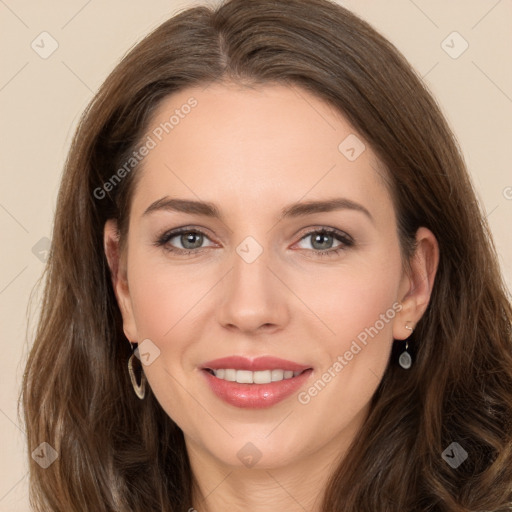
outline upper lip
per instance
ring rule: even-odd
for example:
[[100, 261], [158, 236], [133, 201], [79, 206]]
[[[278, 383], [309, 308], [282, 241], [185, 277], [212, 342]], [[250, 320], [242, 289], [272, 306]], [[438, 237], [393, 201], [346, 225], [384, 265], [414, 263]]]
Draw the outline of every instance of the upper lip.
[[287, 371], [302, 371], [311, 368], [310, 366], [304, 365], [291, 361], [269, 356], [263, 356], [252, 359], [241, 356], [230, 356], [205, 362], [202, 366], [203, 369], [209, 369], [213, 370], [220, 369], [231, 369], [255, 371], [281, 369]]

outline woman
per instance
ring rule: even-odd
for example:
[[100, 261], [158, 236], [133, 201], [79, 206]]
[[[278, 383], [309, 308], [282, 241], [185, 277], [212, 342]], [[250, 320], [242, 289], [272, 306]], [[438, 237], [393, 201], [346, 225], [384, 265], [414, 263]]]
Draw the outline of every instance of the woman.
[[30, 454], [31, 500], [36, 510], [153, 511], [285, 510], [332, 511], [512, 511], [512, 311], [500, 273], [491, 238], [454, 138], [432, 97], [400, 53], [370, 26], [340, 6], [325, 0], [230, 0], [215, 9], [196, 6], [167, 21], [135, 47], [108, 77], [83, 117], [70, 150], [58, 200], [42, 315], [24, 378], [23, 402]]

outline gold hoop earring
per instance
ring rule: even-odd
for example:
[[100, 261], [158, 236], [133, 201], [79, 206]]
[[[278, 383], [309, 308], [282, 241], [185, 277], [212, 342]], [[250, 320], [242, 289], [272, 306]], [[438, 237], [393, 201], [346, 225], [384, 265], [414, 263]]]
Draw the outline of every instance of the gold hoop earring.
[[135, 351], [139, 349], [135, 348], [133, 352], [128, 361], [128, 369], [132, 385], [135, 392], [138, 398], [142, 400], [145, 396], [145, 392], [146, 380], [145, 374], [142, 368], [142, 365], [139, 360], [140, 369], [141, 375], [140, 380], [140, 384], [138, 383], [133, 366], [134, 364], [134, 358], [139, 358], [136, 355]]

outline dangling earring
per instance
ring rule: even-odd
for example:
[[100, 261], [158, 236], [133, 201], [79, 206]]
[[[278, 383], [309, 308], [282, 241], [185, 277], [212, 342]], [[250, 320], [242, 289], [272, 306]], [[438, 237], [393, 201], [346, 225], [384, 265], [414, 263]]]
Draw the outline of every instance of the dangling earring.
[[[405, 348], [404, 352], [401, 353], [399, 357], [399, 363], [401, 367], [405, 369], [409, 369], [411, 367], [412, 363], [412, 359], [410, 353], [407, 351], [408, 347], [408, 342], [406, 338], [405, 343]], [[410, 326], [406, 325], [405, 328], [410, 329], [412, 335], [413, 330]]]
[[[146, 378], [139, 359], [136, 356], [135, 351], [139, 349], [136, 348], [137, 343], [131, 344], [133, 352], [128, 361], [128, 368], [131, 381], [135, 392], [139, 399], [144, 399], [145, 393]], [[141, 382], [138, 384], [133, 367], [134, 361], [134, 357], [139, 361], [138, 365], [140, 366], [141, 377], [140, 378]]]

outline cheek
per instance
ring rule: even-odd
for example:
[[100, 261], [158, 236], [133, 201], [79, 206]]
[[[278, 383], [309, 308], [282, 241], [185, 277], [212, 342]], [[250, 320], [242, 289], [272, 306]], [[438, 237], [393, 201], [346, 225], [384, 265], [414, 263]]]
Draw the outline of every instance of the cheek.
[[[361, 279], [355, 280], [346, 280], [340, 309], [338, 315], [338, 322], [346, 325], [351, 326], [350, 333], [352, 337], [356, 337], [362, 332], [376, 324], [379, 330], [383, 330], [382, 323], [378, 322], [383, 315], [391, 319], [394, 318], [395, 309], [392, 308], [397, 296], [398, 276], [395, 277], [391, 271], [387, 276], [379, 275], [365, 280]], [[386, 321], [384, 325], [389, 325]]]
[[203, 307], [210, 297], [211, 291], [219, 277], [211, 266], [201, 264], [199, 259], [183, 257], [182, 259], [168, 254], [164, 249], [150, 246], [146, 235], [138, 232], [136, 227], [131, 227], [128, 260], [129, 291], [136, 325], [140, 337], [154, 339], [156, 343], [165, 341], [166, 336], [176, 324], [190, 322], [191, 317]]
[[307, 339], [322, 339], [322, 367], [329, 368], [341, 355], [347, 363], [343, 370], [345, 376], [358, 381], [368, 376], [369, 368], [375, 375], [383, 375], [388, 359], [393, 338], [392, 329], [394, 319], [400, 307], [397, 300], [401, 274], [401, 263], [399, 254], [390, 249], [387, 255], [384, 250], [370, 259], [360, 260], [359, 264], [324, 269], [306, 282], [297, 282], [297, 295], [304, 298], [309, 310], [314, 313], [310, 320], [303, 323], [303, 331]]
[[131, 261], [129, 280], [130, 294], [134, 317], [140, 337], [153, 339], [158, 343], [179, 320], [184, 317], [203, 292], [196, 287], [186, 275], [178, 269], [151, 263], [151, 259], [143, 255], [139, 256], [135, 254]]
[[348, 370], [361, 376], [368, 375], [369, 369], [375, 375], [381, 376], [385, 369], [389, 356], [392, 340], [392, 327], [397, 305], [395, 301], [394, 283], [383, 281], [368, 290], [359, 288], [345, 305], [339, 315], [336, 327], [341, 334], [339, 347], [336, 356], [343, 355], [343, 359], [352, 367]]
[[340, 338], [357, 335], [357, 330], [361, 330], [372, 325], [393, 306], [396, 300], [401, 274], [400, 261], [387, 264], [385, 271], [377, 265], [355, 265], [324, 269], [306, 280], [302, 277], [298, 280], [294, 289], [299, 297], [303, 297], [310, 310], [314, 312], [330, 332]]
[[[396, 301], [400, 268], [398, 263], [394, 269], [389, 268], [387, 273], [383, 274], [379, 271], [364, 271], [356, 272], [353, 267], [350, 271], [333, 273], [329, 281], [329, 287], [312, 295], [311, 309], [317, 312], [322, 322], [320, 327], [325, 335], [319, 336], [319, 322], [315, 319], [304, 324], [309, 330], [308, 335], [314, 340], [315, 327], [319, 350], [320, 369], [316, 381], [299, 396], [300, 403], [307, 405], [311, 421], [324, 417], [326, 407], [331, 410], [331, 421], [322, 427], [328, 435], [335, 435], [340, 425], [347, 425], [356, 415], [360, 414], [373, 395], [388, 365], [392, 342], [392, 325], [399, 307]], [[329, 406], [341, 402], [345, 405], [341, 408]]]

